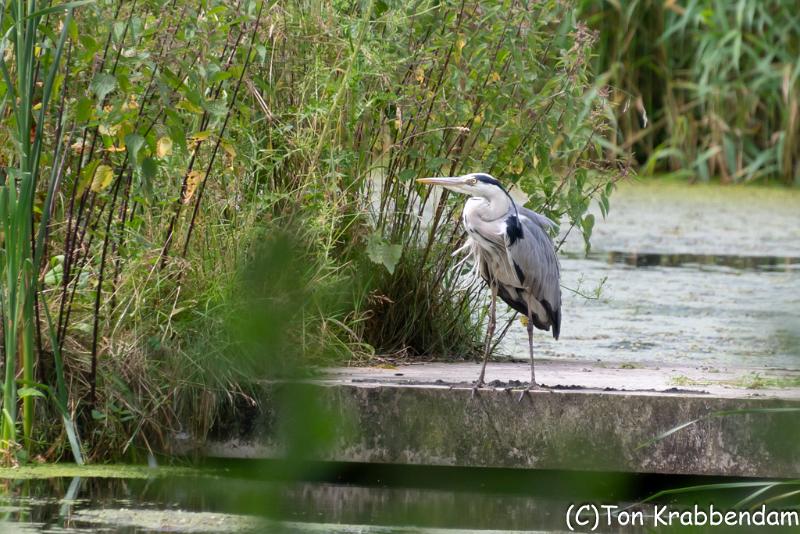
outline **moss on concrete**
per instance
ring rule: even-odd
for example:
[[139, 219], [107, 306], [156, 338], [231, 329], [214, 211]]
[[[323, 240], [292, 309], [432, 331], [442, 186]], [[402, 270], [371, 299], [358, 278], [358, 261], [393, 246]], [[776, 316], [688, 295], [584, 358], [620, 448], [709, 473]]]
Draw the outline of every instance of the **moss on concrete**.
[[[592, 391], [538, 391], [517, 403], [517, 394], [498, 389], [482, 390], [473, 398], [470, 389], [426, 386], [367, 386], [338, 384], [317, 386], [305, 393], [316, 396], [331, 414], [340, 414], [347, 425], [332, 424], [336, 435], [331, 448], [315, 452], [314, 459], [359, 462], [537, 469], [562, 469], [772, 477], [800, 476], [800, 413], [753, 413], [707, 418], [709, 414], [722, 411], [748, 410], [799, 404], [795, 401], [761, 398], [721, 398], [708, 395], [676, 393], [631, 393]], [[244, 426], [250, 431], [221, 435], [206, 449], [208, 454], [235, 457], [280, 457], [287, 446], [276, 431], [275, 422], [281, 420], [280, 410], [263, 401], [263, 410]], [[702, 421], [645, 447], [639, 446], [675, 426], [698, 418]], [[270, 398], [270, 386], [264, 386], [264, 399]]]

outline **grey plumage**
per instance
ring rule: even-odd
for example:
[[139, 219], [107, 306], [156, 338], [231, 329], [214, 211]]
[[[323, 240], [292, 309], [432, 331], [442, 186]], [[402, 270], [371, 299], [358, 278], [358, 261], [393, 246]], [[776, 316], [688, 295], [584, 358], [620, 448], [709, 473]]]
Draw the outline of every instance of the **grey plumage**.
[[536, 387], [533, 359], [532, 329], [551, 330], [554, 338], [559, 339], [561, 323], [560, 267], [550, 232], [557, 226], [548, 218], [529, 209], [517, 205], [499, 182], [487, 174], [478, 173], [457, 177], [419, 179], [419, 182], [442, 186], [457, 192], [470, 195], [464, 207], [462, 221], [467, 234], [465, 248], [470, 252], [476, 271], [489, 285], [492, 297], [483, 366], [476, 387], [483, 385], [491, 338], [495, 327], [495, 312], [494, 299], [498, 296], [511, 307], [528, 318], [529, 347], [531, 362], [531, 388]]
[[462, 221], [467, 233], [467, 246], [480, 276], [488, 283], [496, 282], [499, 297], [511, 307], [526, 317], [530, 316], [535, 327], [542, 330], [552, 330], [553, 338], [558, 339], [560, 334], [561, 314], [560, 266], [549, 231], [557, 226], [550, 219], [531, 210], [517, 205], [512, 202], [507, 215], [490, 222], [491, 226], [477, 223], [474, 218], [479, 217], [478, 211], [464, 211]]
[[517, 207], [524, 234], [523, 238], [511, 243], [506, 243], [509, 257], [525, 276], [525, 280], [521, 282], [521, 287], [516, 287], [516, 298], [511, 301], [502, 299], [513, 308], [527, 317], [528, 313], [523, 304], [531, 300], [541, 305], [545, 310], [535, 310], [534, 323], [537, 328], [545, 330], [552, 326], [552, 334], [555, 339], [559, 339], [561, 315], [560, 267], [549, 230], [556, 225], [547, 218], [526, 208]]

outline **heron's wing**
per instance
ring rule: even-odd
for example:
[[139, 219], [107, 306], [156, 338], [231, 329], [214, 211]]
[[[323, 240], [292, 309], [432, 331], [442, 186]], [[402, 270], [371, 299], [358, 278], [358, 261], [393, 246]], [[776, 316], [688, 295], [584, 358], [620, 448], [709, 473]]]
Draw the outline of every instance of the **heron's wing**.
[[517, 209], [520, 216], [528, 219], [543, 228], [545, 231], [549, 233], [551, 229], [555, 229], [558, 225], [556, 223], [547, 217], [527, 208], [517, 205]]
[[[510, 230], [506, 235], [506, 246], [509, 260], [512, 264], [523, 287], [544, 307], [553, 326], [553, 335], [557, 338], [559, 333], [561, 312], [560, 267], [552, 239], [546, 230], [553, 224], [549, 219], [529, 210], [519, 209], [519, 226], [516, 239]], [[514, 222], [508, 220], [507, 224]]]

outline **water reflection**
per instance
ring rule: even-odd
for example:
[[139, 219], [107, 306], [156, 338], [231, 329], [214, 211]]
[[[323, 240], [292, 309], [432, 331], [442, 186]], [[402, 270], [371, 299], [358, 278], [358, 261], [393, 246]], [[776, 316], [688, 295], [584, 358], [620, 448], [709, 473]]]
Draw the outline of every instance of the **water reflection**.
[[[294, 482], [270, 477], [270, 473], [287, 474], [286, 470], [274, 462], [249, 460], [218, 463], [190, 474], [136, 478], [57, 477], [48, 479], [5, 481], [2, 489], [0, 532], [84, 532], [88, 531], [149, 532], [403, 532], [442, 529], [451, 532], [564, 531], [564, 512], [572, 502], [589, 501], [627, 505], [665, 487], [713, 482], [715, 478], [673, 477], [603, 473], [442, 468], [348, 464], [310, 465], [306, 472], [319, 475]], [[712, 496], [719, 505], [742, 496], [737, 493]], [[611, 529], [610, 531], [642, 532], [646, 529]]]
[[564, 257], [575, 260], [586, 259], [592, 261], [599, 261], [611, 264], [623, 264], [628, 266], [641, 268], [654, 267], [718, 266], [741, 270], [787, 271], [800, 270], [800, 257], [778, 256], [749, 256], [718, 254], [703, 254], [681, 253], [672, 254], [639, 252], [613, 251], [591, 252], [587, 255], [577, 252], [568, 252], [563, 254]]

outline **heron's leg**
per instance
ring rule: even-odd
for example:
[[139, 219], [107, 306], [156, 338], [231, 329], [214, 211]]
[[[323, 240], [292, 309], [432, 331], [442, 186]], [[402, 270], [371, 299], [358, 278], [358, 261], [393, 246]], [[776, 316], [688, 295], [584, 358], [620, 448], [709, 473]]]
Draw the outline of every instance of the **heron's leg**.
[[528, 339], [529, 343], [529, 352], [531, 372], [531, 380], [530, 384], [531, 388], [536, 388], [537, 386], [535, 375], [534, 357], [533, 350], [533, 340], [534, 324], [531, 316], [529, 316], [527, 328]]
[[491, 350], [492, 342], [496, 324], [496, 301], [498, 289], [495, 283], [490, 284], [491, 292], [490, 310], [489, 317], [489, 322], [487, 326], [487, 332], [485, 344], [483, 361], [479, 377], [473, 388], [473, 396], [478, 388], [484, 385], [485, 371]]
[[531, 372], [531, 378], [530, 385], [525, 389], [521, 391], [518, 401], [521, 401], [527, 391], [535, 389], [538, 387], [535, 377], [533, 346], [533, 332], [534, 326], [531, 313], [528, 314], [527, 330], [529, 345], [529, 352]]

